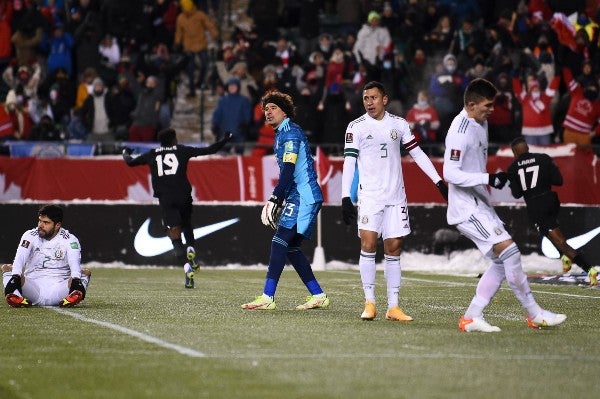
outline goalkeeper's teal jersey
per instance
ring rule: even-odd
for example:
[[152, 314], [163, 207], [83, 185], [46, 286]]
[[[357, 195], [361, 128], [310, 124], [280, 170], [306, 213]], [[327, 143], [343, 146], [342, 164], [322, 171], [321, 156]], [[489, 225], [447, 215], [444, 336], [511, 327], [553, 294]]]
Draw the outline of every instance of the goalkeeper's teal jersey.
[[321, 189], [318, 182], [310, 147], [307, 139], [303, 131], [300, 126], [288, 120], [287, 123], [282, 123], [276, 132], [274, 147], [274, 151], [280, 171], [282, 170], [284, 162], [290, 162], [295, 164], [293, 180], [285, 190], [285, 198], [287, 202], [310, 204], [324, 201]]

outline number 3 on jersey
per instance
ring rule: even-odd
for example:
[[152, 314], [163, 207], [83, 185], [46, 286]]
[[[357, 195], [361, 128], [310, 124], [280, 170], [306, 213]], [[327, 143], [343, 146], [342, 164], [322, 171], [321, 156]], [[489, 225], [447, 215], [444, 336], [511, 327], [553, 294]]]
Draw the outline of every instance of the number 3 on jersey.
[[169, 175], [174, 175], [177, 171], [179, 164], [176, 156], [172, 153], [168, 153], [164, 154], [160, 154], [156, 156], [155, 160], [156, 160], [158, 176]]

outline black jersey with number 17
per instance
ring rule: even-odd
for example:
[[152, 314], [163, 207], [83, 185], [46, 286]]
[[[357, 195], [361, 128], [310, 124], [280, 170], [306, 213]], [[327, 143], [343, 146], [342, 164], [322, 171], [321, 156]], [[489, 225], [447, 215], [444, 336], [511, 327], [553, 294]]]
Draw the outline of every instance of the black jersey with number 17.
[[187, 176], [187, 168], [189, 159], [193, 157], [215, 153], [208, 148], [199, 148], [178, 144], [168, 147], [159, 147], [151, 150], [137, 157], [125, 160], [129, 166], [148, 165], [150, 169], [152, 185], [155, 197], [159, 198], [163, 196], [178, 197], [183, 198], [191, 196], [191, 186]]
[[555, 185], [560, 186], [563, 182], [562, 176], [558, 168], [550, 156], [540, 153], [524, 153], [515, 159], [509, 166], [507, 171], [509, 175], [511, 192], [515, 198], [524, 197], [525, 201], [538, 197], [546, 193], [551, 191], [551, 186]]

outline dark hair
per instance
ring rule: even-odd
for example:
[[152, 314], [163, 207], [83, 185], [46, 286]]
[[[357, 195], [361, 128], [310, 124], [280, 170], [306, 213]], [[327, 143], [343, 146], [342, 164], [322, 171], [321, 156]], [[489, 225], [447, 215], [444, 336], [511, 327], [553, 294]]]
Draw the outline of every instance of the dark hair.
[[56, 205], [45, 205], [40, 208], [38, 212], [38, 216], [46, 216], [50, 219], [55, 223], [61, 222], [62, 224], [63, 216], [63, 210], [60, 206]]
[[264, 95], [261, 100], [261, 105], [263, 109], [265, 108], [268, 103], [272, 103], [276, 105], [290, 118], [295, 117], [295, 110], [292, 98], [290, 95], [276, 91], [271, 91]]
[[161, 145], [161, 146], [165, 147], [170, 146], [176, 144], [176, 133], [174, 129], [172, 128], [167, 128], [158, 132], [157, 137]]
[[494, 85], [489, 81], [485, 79], [481, 78], [477, 78], [470, 82], [467, 87], [464, 94], [464, 106], [471, 102], [478, 103], [485, 100], [493, 100], [498, 93], [498, 91]]
[[363, 88], [363, 91], [376, 88], [377, 89], [381, 92], [382, 96], [382, 97], [387, 96], [387, 94], [385, 88], [382, 83], [375, 81], [371, 81], [367, 83], [366, 83]]
[[513, 147], [519, 144], [523, 143], [527, 144], [526, 140], [525, 140], [524, 136], [519, 136], [517, 137], [511, 141], [511, 147]]

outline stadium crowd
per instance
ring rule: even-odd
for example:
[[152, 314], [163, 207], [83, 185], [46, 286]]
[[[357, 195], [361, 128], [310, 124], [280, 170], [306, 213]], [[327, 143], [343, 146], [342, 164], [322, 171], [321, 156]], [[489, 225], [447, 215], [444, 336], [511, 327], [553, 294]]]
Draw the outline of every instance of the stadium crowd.
[[[246, 2], [175, 0], [0, 0], [0, 140], [59, 140], [93, 142], [156, 141], [156, 132], [171, 125], [176, 90], [187, 90], [185, 99], [192, 102], [202, 89], [220, 97], [212, 119], [212, 131], [217, 139], [231, 130], [234, 143], [255, 142], [267, 147], [273, 140], [273, 131], [264, 121], [259, 98], [273, 88], [291, 95], [297, 108], [295, 120], [314, 143], [343, 145], [343, 134], [348, 123], [362, 114], [362, 86], [372, 80], [380, 81], [389, 89], [391, 113], [406, 117], [421, 142], [441, 146], [453, 116], [462, 108], [462, 94], [469, 81], [480, 76], [493, 82], [500, 91], [489, 124], [490, 143], [506, 144], [522, 133], [531, 144], [570, 142], [585, 146], [596, 143], [600, 132], [600, 42], [599, 38], [600, 0], [513, 0], [400, 0], [388, 1], [366, 0], [250, 0]], [[234, 20], [235, 28], [230, 35], [219, 29], [227, 19]], [[232, 4], [242, 4], [243, 12], [232, 19]], [[261, 154], [266, 150], [258, 145], [253, 152]]]

